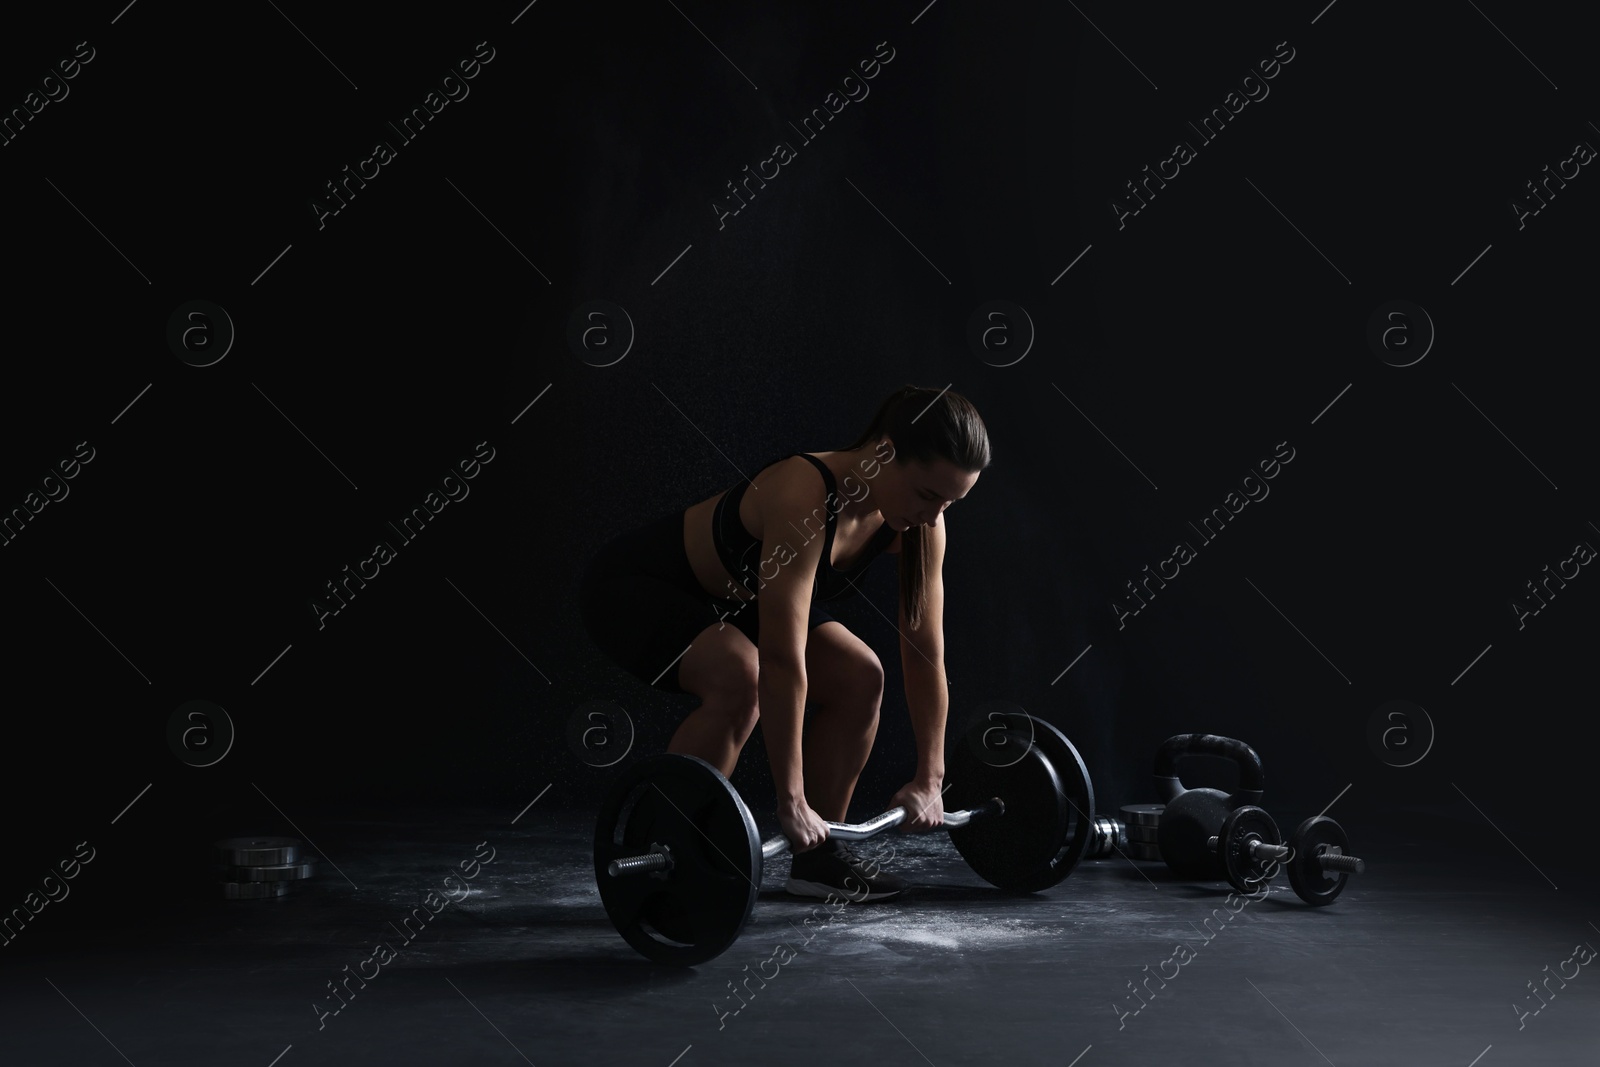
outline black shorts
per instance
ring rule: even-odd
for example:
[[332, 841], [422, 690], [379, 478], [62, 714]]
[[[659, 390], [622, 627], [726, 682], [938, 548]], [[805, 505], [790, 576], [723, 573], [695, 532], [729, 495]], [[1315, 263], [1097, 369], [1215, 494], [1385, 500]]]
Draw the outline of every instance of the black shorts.
[[[588, 563], [580, 580], [579, 602], [582, 621], [592, 641], [611, 659], [646, 683], [666, 692], [685, 693], [678, 682], [678, 665], [693, 640], [709, 626], [721, 623], [739, 628], [751, 642], [759, 647], [759, 612], [757, 602], [710, 596], [700, 585], [688, 557], [683, 540], [684, 511], [679, 510], [608, 541]], [[808, 622], [808, 631], [834, 618], [813, 602]]]

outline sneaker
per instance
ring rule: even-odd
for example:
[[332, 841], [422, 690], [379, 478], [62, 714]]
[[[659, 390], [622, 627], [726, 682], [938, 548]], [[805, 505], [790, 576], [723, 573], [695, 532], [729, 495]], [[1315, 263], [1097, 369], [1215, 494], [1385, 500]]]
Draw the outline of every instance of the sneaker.
[[818, 848], [792, 856], [790, 876], [785, 886], [786, 891], [794, 895], [823, 898], [835, 895], [857, 903], [890, 899], [905, 891], [908, 883], [900, 877], [885, 872], [873, 862], [860, 860], [844, 843], [830, 838]]

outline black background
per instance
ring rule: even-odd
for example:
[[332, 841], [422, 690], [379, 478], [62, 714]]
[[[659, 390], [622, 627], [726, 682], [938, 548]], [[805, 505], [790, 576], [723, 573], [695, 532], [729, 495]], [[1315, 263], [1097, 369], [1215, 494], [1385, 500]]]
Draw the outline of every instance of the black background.
[[[10, 510], [81, 440], [96, 457], [0, 554], [6, 615], [6, 805], [18, 840], [4, 875], [9, 900], [84, 838], [126, 858], [199, 848], [216, 833], [318, 826], [323, 811], [468, 801], [592, 810], [619, 769], [587, 766], [566, 743], [567, 721], [587, 700], [617, 701], [638, 730], [630, 758], [660, 750], [692, 700], [649, 691], [590, 647], [575, 609], [579, 568], [604, 538], [724, 489], [773, 453], [843, 448], [895, 386], [952, 387], [984, 413], [996, 460], [948, 520], [946, 639], [953, 724], [990, 701], [1011, 701], [1065, 729], [1090, 763], [1103, 807], [1150, 799], [1150, 756], [1168, 734], [1199, 729], [1247, 739], [1264, 756], [1270, 807], [1289, 825], [1335, 798], [1346, 825], [1397, 817], [1474, 825], [1511, 864], [1486, 815], [1533, 855], [1570, 837], [1546, 816], [1585, 799], [1593, 749], [1594, 578], [1586, 570], [1519, 631], [1510, 599], [1596, 532], [1589, 327], [1596, 195], [1586, 169], [1520, 231], [1509, 204], [1523, 183], [1595, 139], [1588, 41], [1521, 10], [1482, 12], [1252, 4], [1148, 9], [1011, 4], [584, 5], [544, 0], [532, 7], [463, 5], [417, 20], [386, 7], [312, 12], [166, 3], [55, 12], [0, 39], [6, 109], [83, 39], [97, 55], [0, 155], [8, 209], [2, 508]], [[482, 440], [496, 459], [323, 630], [309, 602]], [[1121, 631], [1108, 605], [1123, 583], [1159, 561], [1281, 441], [1296, 451], [1270, 488]], [[496, 58], [322, 229], [308, 204], [482, 40]], [[1122, 230], [1108, 203], [1285, 40], [1295, 59]], [[856, 795], [859, 816], [877, 812], [914, 765], [892, 627], [860, 601], [837, 612], [889, 668], [879, 742]], [[191, 698], [221, 704], [238, 730], [226, 760], [194, 769], [167, 749], [167, 717]], [[1392, 698], [1426, 707], [1438, 739], [1416, 767], [1386, 767], [1365, 740], [1368, 717]], [[1439, 336], [1421, 363], [1390, 367], [1365, 342], [1369, 315], [1395, 298], [1425, 306]], [[194, 298], [226, 307], [238, 337], [220, 364], [189, 367], [166, 344], [168, 316]], [[1021, 363], [992, 367], [966, 346], [968, 317], [991, 298], [1025, 306], [1038, 337]], [[626, 307], [638, 337], [622, 362], [590, 366], [565, 341], [573, 309], [600, 298]], [[896, 55], [812, 145], [788, 130], [885, 40]], [[711, 203], [782, 139], [798, 157], [720, 231]], [[772, 802], [759, 736], [734, 777], [761, 820]], [[894, 567], [878, 563], [867, 585], [873, 605], [893, 616]]]

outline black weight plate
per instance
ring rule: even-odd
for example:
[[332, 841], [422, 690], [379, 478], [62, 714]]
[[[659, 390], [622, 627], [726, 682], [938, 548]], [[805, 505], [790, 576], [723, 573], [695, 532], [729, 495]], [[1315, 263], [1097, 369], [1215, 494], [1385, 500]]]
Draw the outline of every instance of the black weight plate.
[[1347, 872], [1326, 872], [1316, 860], [1320, 846], [1336, 846], [1348, 854], [1350, 840], [1340, 825], [1330, 817], [1316, 816], [1303, 821], [1295, 830], [1288, 843], [1293, 852], [1287, 864], [1290, 883], [1297, 896], [1309, 905], [1324, 906], [1333, 902], [1342, 892], [1348, 879]]
[[1254, 895], [1276, 874], [1276, 861], [1267, 858], [1250, 856], [1249, 845], [1253, 842], [1269, 845], [1281, 845], [1281, 836], [1275, 822], [1263, 808], [1247, 805], [1233, 810], [1223, 823], [1218, 836], [1218, 850], [1221, 855], [1225, 876], [1231, 886], [1241, 894]]
[[1019, 705], [1004, 701], [989, 701], [980, 707], [974, 716], [968, 718], [959, 733], [965, 740], [970, 750], [983, 761], [994, 766], [1006, 766], [1019, 760], [1032, 743], [1034, 720]]
[[[1007, 740], [1014, 746], [1003, 766], [982, 758], [983, 744], [953, 743], [947, 755], [945, 805], [947, 811], [967, 810], [995, 796], [1005, 802], [1004, 814], [975, 819], [966, 826], [947, 828], [951, 841], [975, 873], [994, 886], [1018, 893], [1036, 892], [1056, 884], [1070, 872], [1071, 864], [1062, 863], [1062, 844], [1071, 826], [1060, 779], [1040, 747], [1027, 745], [1027, 737], [1020, 731]], [[994, 744], [993, 723], [981, 722], [972, 728], [991, 732], [987, 743]]]
[[1158, 829], [1153, 826], [1143, 826], [1128, 824], [1126, 830], [1129, 841], [1137, 841], [1145, 843], [1154, 844], [1158, 842]]
[[[595, 876], [604, 908], [620, 934], [640, 953], [656, 962], [688, 967], [715, 958], [732, 944], [747, 921], [755, 902], [763, 868], [759, 839], [751, 814], [729, 782], [712, 765], [692, 756], [664, 754], [638, 761], [624, 772], [610, 791], [597, 819], [594, 847]], [[673, 861], [671, 871], [613, 877], [606, 870], [612, 859], [647, 853], [654, 842], [669, 847]]]
[[1042, 719], [1034, 719], [1031, 728], [1034, 745], [1043, 751], [1057, 774], [1067, 804], [1069, 824], [1066, 834], [1061, 838], [1061, 852], [1057, 862], [1061, 872], [1055, 881], [1063, 880], [1083, 857], [1091, 842], [1093, 824], [1096, 813], [1092, 783], [1086, 765], [1073, 745], [1060, 730]]
[[1157, 845], [1148, 843], [1131, 843], [1127, 851], [1130, 859], [1146, 861], [1160, 861], [1162, 857]]

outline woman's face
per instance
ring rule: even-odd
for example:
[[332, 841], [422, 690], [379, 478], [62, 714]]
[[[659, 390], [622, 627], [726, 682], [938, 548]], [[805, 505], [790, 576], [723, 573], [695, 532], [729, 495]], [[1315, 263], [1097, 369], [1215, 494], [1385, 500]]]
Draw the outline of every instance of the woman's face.
[[890, 528], [899, 531], [923, 525], [935, 528], [944, 509], [967, 494], [978, 479], [980, 472], [966, 472], [942, 458], [927, 464], [910, 461], [891, 461], [885, 465], [885, 475], [890, 479], [882, 487], [883, 494], [879, 505]]

